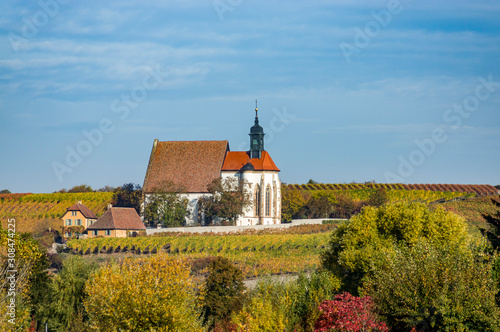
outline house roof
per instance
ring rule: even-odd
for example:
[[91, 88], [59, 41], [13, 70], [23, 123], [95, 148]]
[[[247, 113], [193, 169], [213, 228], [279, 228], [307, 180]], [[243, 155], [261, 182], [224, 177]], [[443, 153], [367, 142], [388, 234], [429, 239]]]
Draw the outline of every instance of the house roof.
[[115, 229], [126, 230], [145, 230], [146, 228], [141, 220], [141, 219], [134, 208], [111, 207], [92, 225], [86, 229], [97, 230]]
[[229, 149], [229, 141], [162, 141], [155, 140], [151, 154], [149, 163], [143, 187], [143, 192], [148, 193], [152, 192], [156, 189], [164, 189], [166, 183], [171, 182], [175, 185], [183, 188], [182, 192], [193, 193], [208, 193], [207, 187], [210, 182], [219, 177], [226, 153]]
[[224, 163], [222, 167], [222, 171], [238, 171], [242, 169], [248, 162], [254, 167], [255, 171], [280, 171], [275, 164], [267, 151], [262, 151], [261, 158], [250, 158], [248, 152], [242, 151], [228, 151]]
[[85, 218], [90, 219], [96, 219], [98, 218], [89, 208], [82, 204], [76, 203], [67, 209], [67, 211], [79, 211], [83, 214]]

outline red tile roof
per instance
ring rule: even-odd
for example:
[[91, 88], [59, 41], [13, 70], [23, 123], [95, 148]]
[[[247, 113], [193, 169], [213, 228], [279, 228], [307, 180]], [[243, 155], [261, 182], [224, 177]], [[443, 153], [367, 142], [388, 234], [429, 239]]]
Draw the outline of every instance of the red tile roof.
[[183, 192], [192, 193], [208, 193], [207, 187], [210, 182], [219, 177], [226, 153], [229, 149], [228, 141], [168, 141], [160, 142], [155, 140], [151, 154], [149, 163], [143, 187], [143, 192], [148, 193], [152, 192], [156, 189], [161, 189], [163, 184], [169, 181], [184, 188]]
[[82, 204], [77, 203], [67, 209], [67, 211], [79, 211], [83, 214], [85, 218], [90, 219], [96, 219], [98, 218], [89, 208]]
[[228, 151], [224, 163], [222, 167], [222, 171], [239, 171], [243, 166], [249, 162], [253, 165], [256, 171], [280, 171], [275, 164], [270, 156], [266, 151], [262, 151], [261, 157], [260, 159], [256, 158], [249, 159], [249, 155], [248, 152], [242, 151]]
[[134, 208], [111, 207], [92, 225], [86, 229], [97, 230], [115, 229], [126, 230], [145, 230], [146, 228], [141, 220], [141, 219]]

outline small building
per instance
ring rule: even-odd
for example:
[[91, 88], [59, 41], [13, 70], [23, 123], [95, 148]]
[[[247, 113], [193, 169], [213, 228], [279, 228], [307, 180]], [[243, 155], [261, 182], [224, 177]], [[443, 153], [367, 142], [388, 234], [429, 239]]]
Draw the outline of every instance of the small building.
[[111, 207], [93, 224], [87, 228], [88, 236], [89, 238], [98, 236], [111, 237], [126, 237], [134, 232], [145, 231], [146, 229], [140, 217], [134, 208], [115, 207]]
[[86, 229], [98, 220], [98, 218], [89, 208], [84, 205], [83, 205], [81, 201], [69, 207], [65, 213], [62, 217], [62, 226], [63, 232], [62, 232], [65, 237], [70, 237], [74, 235], [82, 234]]

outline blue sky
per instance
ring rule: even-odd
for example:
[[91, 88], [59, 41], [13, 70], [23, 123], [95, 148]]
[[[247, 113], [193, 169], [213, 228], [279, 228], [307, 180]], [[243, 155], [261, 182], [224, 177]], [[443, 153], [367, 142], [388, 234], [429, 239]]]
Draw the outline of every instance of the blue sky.
[[330, 1], [322, 0], [281, 2], [237, 0], [179, 1], [97, 1], [43, 0], [38, 1], [5, 1], [0, 4], [0, 128], [0, 188], [18, 192], [50, 192], [84, 183], [97, 188], [131, 182], [143, 184], [153, 140], [229, 140], [231, 150], [247, 150], [249, 128], [253, 125], [255, 98], [259, 100], [259, 119], [266, 133], [266, 148], [280, 169], [282, 182], [304, 183], [311, 179], [325, 183], [360, 182], [447, 183], [500, 184], [500, 1]]

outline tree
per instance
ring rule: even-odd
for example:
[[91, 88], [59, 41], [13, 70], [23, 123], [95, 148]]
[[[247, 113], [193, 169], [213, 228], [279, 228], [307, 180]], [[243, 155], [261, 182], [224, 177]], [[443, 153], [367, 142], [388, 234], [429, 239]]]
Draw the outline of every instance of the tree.
[[93, 192], [94, 190], [89, 186], [85, 184], [83, 184], [81, 185], [75, 186], [68, 190], [67, 192], [70, 193], [78, 193], [89, 192]]
[[[31, 283], [41, 280], [38, 274], [40, 270], [47, 258], [45, 254], [40, 248], [36, 240], [29, 235], [14, 233], [2, 228], [0, 224], [0, 330], [4, 331], [17, 330], [26, 330], [30, 325], [32, 320], [30, 316], [33, 312], [32, 298], [37, 296], [33, 293], [37, 291]], [[8, 225], [15, 225], [15, 219], [8, 219]]]
[[365, 201], [358, 202], [354, 200], [351, 196], [344, 194], [337, 194], [336, 197], [336, 201], [333, 207], [333, 212], [330, 216], [331, 218], [350, 219], [353, 215], [357, 214], [361, 211], [362, 207], [366, 205]]
[[113, 191], [117, 188], [107, 185], [97, 190], [99, 192], [115, 192]]
[[500, 309], [496, 306], [495, 298], [498, 288], [492, 277], [492, 260], [480, 250], [466, 250], [454, 245], [437, 247], [424, 240], [410, 247], [404, 246], [396, 247], [392, 256], [384, 256], [385, 263], [375, 269], [365, 284], [364, 292], [372, 297], [382, 315], [386, 317], [387, 321], [393, 330], [402, 331], [415, 327], [420, 331], [500, 331]]
[[385, 204], [389, 202], [389, 198], [386, 191], [384, 187], [380, 187], [376, 189], [375, 189], [373, 193], [370, 196], [367, 203], [372, 206], [378, 207]]
[[122, 186], [115, 189], [114, 192], [112, 202], [113, 206], [118, 207], [131, 207], [136, 209], [137, 213], [141, 213], [142, 194], [141, 185], [131, 183], [127, 183]]
[[0, 191], [0, 194], [10, 194], [11, 192], [11, 191], [7, 189], [4, 189]]
[[86, 283], [90, 276], [98, 267], [94, 264], [88, 264], [85, 260], [78, 256], [73, 256], [66, 259], [60, 273], [54, 277], [48, 291], [48, 300], [40, 312], [43, 317], [39, 321], [46, 322], [50, 328], [60, 332], [74, 330], [78, 324], [81, 328], [88, 319], [87, 313], [83, 309], [83, 305], [86, 295], [84, 291]]
[[125, 259], [121, 262], [105, 266], [96, 271], [86, 284], [85, 290], [88, 295], [84, 300], [84, 305], [89, 317], [89, 328], [94, 331], [202, 331], [200, 322], [198, 320], [199, 314], [195, 289], [196, 285], [190, 274], [189, 264], [185, 261], [172, 258], [165, 254], [159, 254], [146, 258]]
[[318, 191], [313, 193], [307, 202], [305, 206], [309, 218], [329, 218], [333, 212], [336, 201], [335, 195], [331, 192], [327, 191]]
[[307, 275], [301, 273], [296, 281], [290, 283], [288, 291], [290, 295], [291, 299], [287, 312], [287, 316], [289, 319], [289, 330], [309, 332], [313, 330], [316, 321], [320, 314], [319, 307], [320, 303], [324, 300], [328, 300], [333, 299], [340, 287], [340, 279], [325, 270], [319, 270]]
[[203, 289], [204, 295], [202, 303], [202, 311], [201, 316], [204, 324], [212, 328], [218, 323], [230, 319], [232, 312], [236, 313], [240, 311], [243, 306], [245, 297], [245, 287], [243, 283], [243, 275], [240, 269], [234, 266], [227, 258], [222, 257], [218, 257], [210, 263], [209, 270], [209, 274], [205, 281]]
[[306, 199], [303, 194], [303, 190], [297, 190], [289, 189], [289, 187], [285, 185], [281, 185], [282, 209], [282, 221], [291, 222], [292, 218], [299, 218], [299, 213], [304, 207], [306, 203]]
[[185, 219], [188, 214], [188, 210], [187, 208], [189, 201], [187, 198], [183, 197], [181, 193], [186, 191], [183, 188], [176, 186], [171, 182], [168, 182], [161, 186], [162, 189], [155, 189], [152, 194], [147, 197], [147, 204], [144, 210], [144, 217], [152, 226], [160, 223], [167, 227], [177, 227], [185, 225]]
[[217, 217], [221, 219], [224, 224], [235, 225], [238, 216], [242, 214], [244, 209], [251, 204], [251, 197], [244, 187], [244, 183], [239, 181], [237, 178], [217, 178], [208, 185], [207, 190], [213, 195], [201, 197], [199, 202], [201, 208], [208, 220], [212, 220]]
[[429, 209], [424, 203], [395, 203], [381, 206], [377, 208], [373, 207], [365, 207], [360, 214], [356, 215], [348, 222], [341, 224], [332, 234], [327, 249], [322, 255], [322, 265], [344, 280], [344, 289], [352, 294], [358, 295], [358, 288], [362, 285], [365, 275], [369, 273], [373, 267], [383, 264], [383, 256], [393, 254], [393, 242], [399, 245], [412, 246], [421, 239], [426, 239], [432, 244], [438, 246], [445, 246], [453, 244], [463, 247], [467, 247], [468, 243], [467, 227], [462, 218], [439, 207], [433, 210]]

